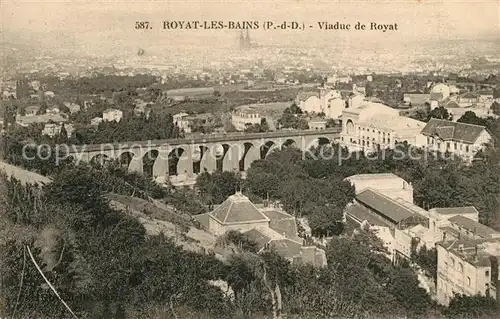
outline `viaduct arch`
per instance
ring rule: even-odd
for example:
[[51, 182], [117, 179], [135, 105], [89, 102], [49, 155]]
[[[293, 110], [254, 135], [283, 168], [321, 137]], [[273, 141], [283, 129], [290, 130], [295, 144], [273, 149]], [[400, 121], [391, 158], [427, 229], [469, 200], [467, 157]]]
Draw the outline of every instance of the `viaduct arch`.
[[68, 156], [72, 156], [78, 161], [103, 163], [110, 160], [116, 160], [130, 171], [143, 173], [154, 178], [160, 177], [171, 178], [175, 176], [183, 176], [191, 179], [202, 172], [225, 171], [235, 171], [244, 172], [249, 168], [252, 162], [265, 158], [275, 150], [290, 147], [294, 147], [306, 151], [319, 145], [332, 143], [338, 139], [341, 128], [334, 128], [320, 131], [286, 131], [246, 134], [230, 134], [218, 135], [197, 139], [178, 139], [155, 141], [130, 142], [119, 144], [113, 144], [72, 146]]

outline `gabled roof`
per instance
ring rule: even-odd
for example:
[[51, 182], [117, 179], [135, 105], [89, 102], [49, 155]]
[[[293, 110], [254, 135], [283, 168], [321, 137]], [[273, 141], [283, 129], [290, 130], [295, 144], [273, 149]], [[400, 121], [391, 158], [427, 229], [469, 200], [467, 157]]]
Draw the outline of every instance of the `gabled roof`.
[[256, 243], [260, 249], [264, 248], [265, 245], [271, 241], [271, 237], [270, 236], [266, 236], [260, 229], [256, 228], [252, 228], [252, 229], [244, 233], [247, 237]]
[[283, 211], [277, 210], [263, 210], [262, 213], [267, 216], [270, 220], [269, 227], [276, 232], [289, 238], [296, 239], [298, 238], [298, 234], [296, 222], [295, 217], [294, 217]]
[[457, 102], [451, 100], [449, 101], [443, 105], [446, 108], [458, 108], [460, 107]]
[[449, 219], [450, 222], [460, 226], [473, 233], [474, 234], [483, 238], [489, 238], [496, 237], [500, 235], [498, 232], [491, 228], [461, 215], [457, 215]]
[[449, 215], [454, 214], [458, 215], [469, 214], [479, 214], [475, 207], [473, 206], [467, 206], [463, 207], [454, 207], [440, 208], [436, 208], [430, 209], [440, 214], [445, 215]]
[[265, 221], [269, 221], [269, 218], [262, 214], [254, 204], [247, 197], [240, 193], [236, 193], [230, 197], [219, 206], [214, 209], [210, 214], [210, 216], [219, 222], [223, 224], [243, 223]]
[[470, 143], [474, 143], [482, 132], [486, 129], [484, 126], [462, 123], [458, 122], [454, 122], [432, 118], [420, 133], [426, 136], [438, 137], [444, 140], [449, 140], [460, 141]]
[[394, 222], [394, 223], [398, 223], [414, 215], [412, 211], [388, 197], [369, 188], [356, 195], [356, 200], [361, 203], [365, 205], [378, 212], [382, 216]]
[[370, 212], [370, 210], [359, 203], [355, 203], [348, 206], [345, 211], [347, 216], [348, 216], [360, 224], [366, 221], [372, 226], [379, 226], [388, 227], [392, 226], [390, 223]]

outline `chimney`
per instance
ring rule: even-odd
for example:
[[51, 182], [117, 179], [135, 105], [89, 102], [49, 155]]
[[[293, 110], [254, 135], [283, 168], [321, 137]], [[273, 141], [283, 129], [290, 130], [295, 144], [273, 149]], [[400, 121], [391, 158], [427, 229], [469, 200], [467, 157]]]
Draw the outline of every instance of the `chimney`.
[[445, 231], [443, 234], [443, 242], [446, 241], [446, 237], [447, 233]]

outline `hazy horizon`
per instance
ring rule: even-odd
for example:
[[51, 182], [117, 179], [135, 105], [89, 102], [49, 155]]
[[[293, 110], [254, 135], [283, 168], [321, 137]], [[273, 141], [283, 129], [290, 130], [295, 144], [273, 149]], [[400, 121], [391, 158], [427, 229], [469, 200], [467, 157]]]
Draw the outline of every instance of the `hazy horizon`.
[[[18, 41], [39, 42], [50, 48], [71, 48], [78, 52], [94, 54], [135, 50], [140, 47], [145, 49], [188, 45], [206, 48], [234, 46], [239, 31], [231, 30], [161, 30], [160, 25], [163, 20], [251, 20], [296, 21], [315, 24], [319, 21], [339, 22], [353, 24], [359, 21], [366, 23], [374, 22], [383, 24], [398, 23], [399, 31], [383, 33], [379, 31], [323, 31], [319, 30], [293, 31], [274, 31], [252, 30], [252, 38], [261, 45], [297, 45], [324, 46], [330, 44], [395, 43], [410, 43], [415, 41], [500, 39], [500, 5], [498, 0], [460, 1], [451, 0], [431, 1], [421, 0], [363, 1], [317, 1], [309, 0], [243, 1], [204, 0], [200, 1], [117, 1], [102, 3], [94, 1], [65, 1], [42, 3], [9, 0], [2, 2], [2, 41]], [[154, 30], [138, 31], [134, 29], [135, 21], [151, 21]]]

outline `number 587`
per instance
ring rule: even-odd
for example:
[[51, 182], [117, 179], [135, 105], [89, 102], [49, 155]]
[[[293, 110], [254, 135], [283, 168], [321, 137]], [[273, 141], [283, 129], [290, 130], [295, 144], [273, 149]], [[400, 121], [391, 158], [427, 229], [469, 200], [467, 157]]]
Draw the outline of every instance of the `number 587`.
[[149, 24], [149, 22], [147, 21], [136, 21], [135, 28], [136, 29], [150, 29]]

